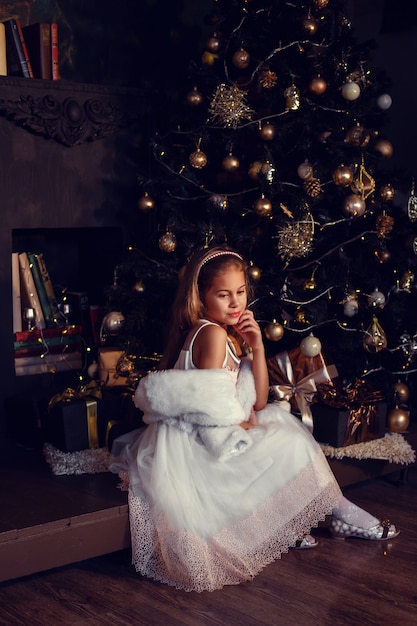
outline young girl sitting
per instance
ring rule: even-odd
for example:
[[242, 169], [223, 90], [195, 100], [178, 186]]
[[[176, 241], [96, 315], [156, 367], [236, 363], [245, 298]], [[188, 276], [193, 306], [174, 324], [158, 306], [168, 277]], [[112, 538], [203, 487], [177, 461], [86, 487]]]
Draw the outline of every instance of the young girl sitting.
[[[330, 531], [335, 538], [356, 537], [372, 540], [394, 538], [399, 532], [386, 520], [380, 521], [344, 498], [319, 445], [299, 420], [276, 403], [267, 404], [269, 383], [261, 330], [247, 306], [249, 288], [246, 263], [238, 253], [226, 247], [220, 246], [197, 252], [186, 267], [173, 308], [170, 338], [159, 370], [142, 378], [135, 393], [135, 402], [144, 413], [146, 428], [125, 450], [113, 471], [127, 472], [129, 479], [129, 508], [132, 542], [132, 559], [137, 571], [151, 578], [187, 591], [210, 591], [249, 580], [291, 547], [315, 547], [317, 542], [308, 532], [330, 514]], [[235, 350], [236, 338], [250, 349], [250, 358], [240, 358]]]

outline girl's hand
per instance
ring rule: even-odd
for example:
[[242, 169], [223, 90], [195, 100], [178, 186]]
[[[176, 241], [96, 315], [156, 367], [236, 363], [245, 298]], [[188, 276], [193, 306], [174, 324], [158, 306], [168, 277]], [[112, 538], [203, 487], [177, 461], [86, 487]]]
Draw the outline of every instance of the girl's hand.
[[262, 332], [251, 311], [247, 309], [241, 315], [235, 329], [245, 342], [253, 351], [263, 347]]

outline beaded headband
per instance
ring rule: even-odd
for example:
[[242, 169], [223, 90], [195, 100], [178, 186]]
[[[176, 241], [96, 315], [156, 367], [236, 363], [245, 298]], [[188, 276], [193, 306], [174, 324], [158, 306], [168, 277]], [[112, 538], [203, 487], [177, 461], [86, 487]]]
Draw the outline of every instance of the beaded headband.
[[204, 265], [208, 262], [219, 256], [230, 255], [237, 257], [239, 260], [243, 261], [243, 257], [237, 253], [232, 251], [230, 251], [224, 250], [226, 251], [221, 251], [215, 252], [211, 255], [207, 257], [202, 262], [199, 269], [200, 271]]

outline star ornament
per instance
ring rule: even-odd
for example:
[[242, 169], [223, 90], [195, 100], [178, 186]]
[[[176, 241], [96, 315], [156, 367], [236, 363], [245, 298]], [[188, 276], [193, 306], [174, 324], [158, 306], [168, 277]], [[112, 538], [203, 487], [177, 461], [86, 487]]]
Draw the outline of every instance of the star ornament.
[[246, 101], [247, 92], [241, 90], [235, 85], [230, 86], [222, 83], [216, 89], [213, 95], [209, 109], [210, 118], [213, 123], [221, 125], [225, 127], [231, 127], [236, 128], [244, 120], [251, 120], [254, 112], [248, 105]]

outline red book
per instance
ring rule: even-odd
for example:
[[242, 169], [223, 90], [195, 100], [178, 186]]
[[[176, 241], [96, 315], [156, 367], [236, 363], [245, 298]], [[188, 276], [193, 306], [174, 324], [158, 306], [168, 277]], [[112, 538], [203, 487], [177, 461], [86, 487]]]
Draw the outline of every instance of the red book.
[[15, 342], [24, 341], [34, 341], [38, 339], [42, 339], [42, 337], [46, 339], [55, 337], [59, 337], [67, 335], [82, 335], [82, 330], [81, 326], [73, 325], [63, 327], [55, 328], [46, 328], [41, 331], [37, 330], [17, 332], [15, 334]]
[[58, 23], [51, 23], [50, 27], [51, 31], [51, 39], [52, 61], [52, 80], [59, 80], [60, 76], [59, 75], [59, 59], [58, 36]]

